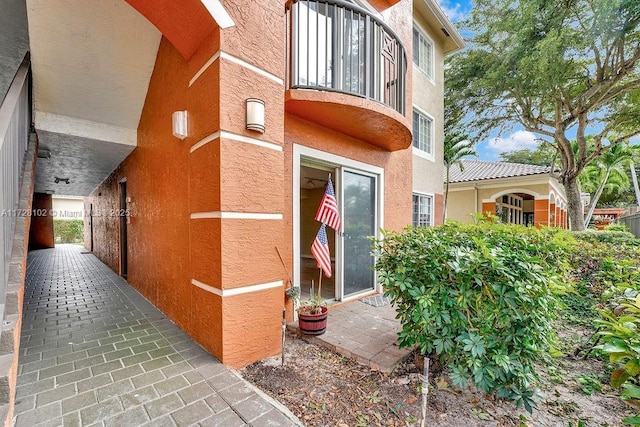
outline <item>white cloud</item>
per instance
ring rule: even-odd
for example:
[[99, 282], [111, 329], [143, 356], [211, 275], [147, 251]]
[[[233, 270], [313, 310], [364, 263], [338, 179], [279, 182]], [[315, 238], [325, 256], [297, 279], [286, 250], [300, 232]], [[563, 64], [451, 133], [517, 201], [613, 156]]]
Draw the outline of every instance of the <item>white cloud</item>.
[[457, 22], [462, 20], [466, 18], [467, 11], [463, 10], [462, 4], [458, 2], [453, 2], [449, 0], [437, 0], [440, 6], [452, 22]]
[[504, 138], [492, 138], [487, 144], [489, 149], [497, 154], [504, 152], [507, 152], [525, 149], [535, 149], [539, 143], [533, 133], [523, 130], [519, 130]]

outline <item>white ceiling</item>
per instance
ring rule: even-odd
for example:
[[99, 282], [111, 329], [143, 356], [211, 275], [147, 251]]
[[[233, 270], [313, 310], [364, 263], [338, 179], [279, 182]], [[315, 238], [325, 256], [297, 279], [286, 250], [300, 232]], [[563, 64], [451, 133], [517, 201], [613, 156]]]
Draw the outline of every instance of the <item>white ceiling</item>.
[[56, 168], [38, 167], [36, 173], [37, 180], [36, 191], [42, 191], [55, 177], [49, 174], [76, 176], [77, 185], [68, 185], [66, 195], [86, 196], [134, 149], [137, 139], [137, 129], [154, 65], [161, 36], [157, 29], [123, 0], [27, 0], [27, 7], [32, 67], [34, 79], [35, 126], [41, 143], [51, 148], [52, 158], [47, 160]]

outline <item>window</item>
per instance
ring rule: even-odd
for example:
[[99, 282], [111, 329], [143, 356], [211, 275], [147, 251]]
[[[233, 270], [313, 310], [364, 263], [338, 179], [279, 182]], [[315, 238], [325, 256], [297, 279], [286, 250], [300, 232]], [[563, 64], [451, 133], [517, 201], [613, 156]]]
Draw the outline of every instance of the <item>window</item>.
[[432, 139], [433, 131], [433, 120], [430, 118], [414, 109], [413, 112], [413, 146], [429, 154], [433, 154], [433, 137]]
[[420, 227], [433, 225], [433, 197], [425, 195], [413, 194], [413, 225], [416, 226], [420, 226]]
[[418, 28], [414, 27], [413, 30], [413, 59], [415, 63], [430, 79], [434, 79], [434, 59], [433, 57], [434, 53], [433, 44]]

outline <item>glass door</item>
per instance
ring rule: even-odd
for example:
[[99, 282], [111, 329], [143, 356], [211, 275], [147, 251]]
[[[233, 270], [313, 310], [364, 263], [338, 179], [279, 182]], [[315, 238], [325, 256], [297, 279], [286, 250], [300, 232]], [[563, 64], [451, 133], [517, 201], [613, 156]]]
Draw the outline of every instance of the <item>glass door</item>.
[[375, 176], [343, 169], [342, 180], [343, 226], [343, 278], [342, 297], [375, 289], [374, 260], [371, 249], [372, 242], [368, 237], [376, 235], [376, 202], [377, 182]]

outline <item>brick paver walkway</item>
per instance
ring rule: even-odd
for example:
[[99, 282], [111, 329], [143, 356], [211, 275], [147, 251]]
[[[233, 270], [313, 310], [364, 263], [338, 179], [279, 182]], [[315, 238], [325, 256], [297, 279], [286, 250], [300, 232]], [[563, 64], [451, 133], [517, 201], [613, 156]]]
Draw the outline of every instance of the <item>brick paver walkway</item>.
[[291, 426], [300, 424], [286, 409], [267, 397], [207, 353], [131, 287], [92, 255], [84, 253], [79, 246], [61, 245], [54, 249], [40, 250], [29, 253], [20, 351], [18, 384], [16, 396], [16, 426], [51, 425], [72, 426], [76, 425], [133, 426], [150, 425], [173, 426], [201, 425], [206, 426]]

